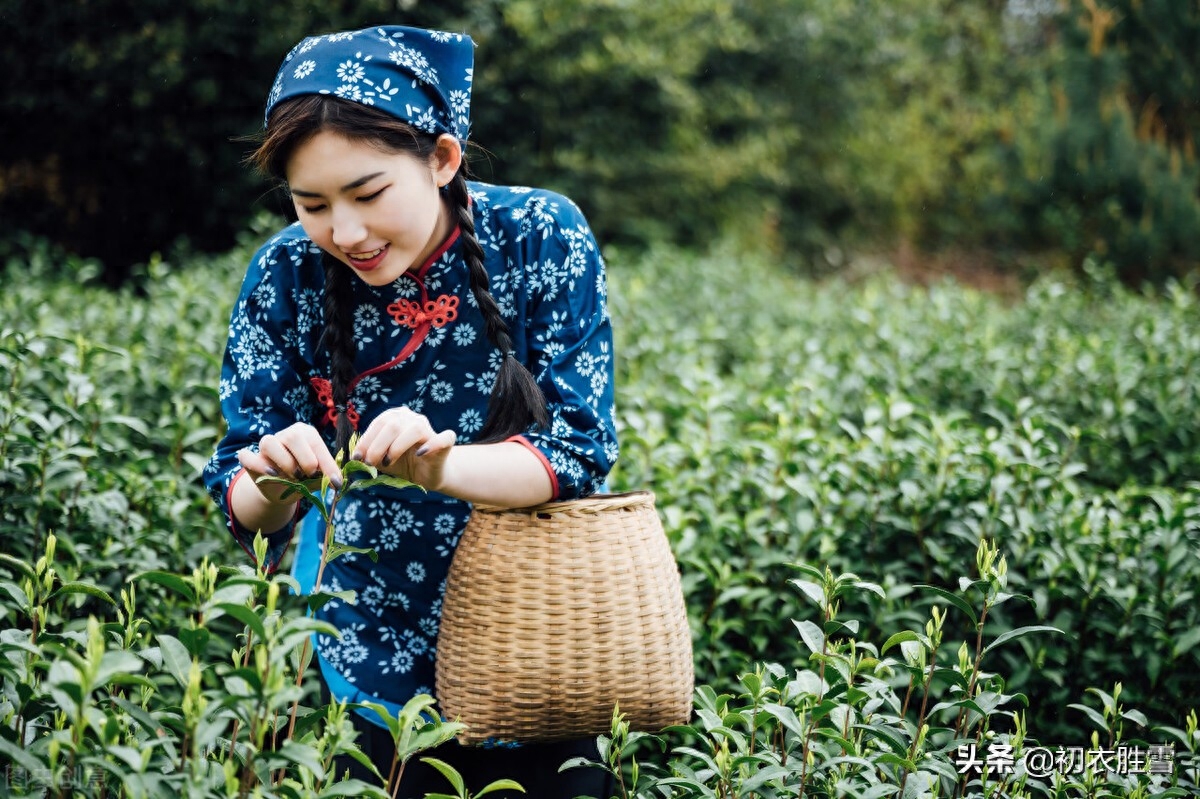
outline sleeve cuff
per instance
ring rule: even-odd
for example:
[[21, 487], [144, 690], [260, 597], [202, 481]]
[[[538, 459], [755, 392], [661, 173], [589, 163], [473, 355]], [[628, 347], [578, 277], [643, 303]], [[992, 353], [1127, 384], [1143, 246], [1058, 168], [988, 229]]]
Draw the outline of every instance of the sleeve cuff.
[[[264, 535], [268, 542], [266, 572], [273, 573], [277, 570], [290, 545], [293, 536], [296, 523], [303, 514], [303, 503], [298, 503], [292, 519], [280, 530]], [[232, 507], [232, 495], [234, 487], [239, 480], [247, 474], [245, 468], [240, 468], [231, 480], [225, 494], [225, 508], [231, 534], [244, 551], [254, 560], [253, 543], [256, 533], [243, 525], [235, 518]]]
[[552, 467], [550, 462], [546, 455], [536, 446], [524, 436], [517, 434], [506, 440], [520, 443], [537, 456], [547, 473], [550, 479], [552, 491], [551, 495], [553, 499], [560, 499], [560, 487], [557, 475]]

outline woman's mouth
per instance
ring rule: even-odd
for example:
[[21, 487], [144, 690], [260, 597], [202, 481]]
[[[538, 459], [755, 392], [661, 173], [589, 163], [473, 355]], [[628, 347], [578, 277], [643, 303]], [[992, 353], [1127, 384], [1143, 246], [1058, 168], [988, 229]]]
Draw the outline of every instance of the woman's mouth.
[[351, 266], [358, 271], [370, 271], [377, 267], [382, 261], [386, 255], [388, 250], [388, 244], [373, 251], [357, 253], [345, 253]]

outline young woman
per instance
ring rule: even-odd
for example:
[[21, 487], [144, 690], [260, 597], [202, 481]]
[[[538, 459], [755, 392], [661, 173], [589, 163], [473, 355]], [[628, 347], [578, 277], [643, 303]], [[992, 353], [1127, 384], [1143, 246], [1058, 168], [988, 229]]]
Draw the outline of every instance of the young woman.
[[[469, 126], [474, 45], [468, 36], [394, 26], [306, 38], [286, 57], [268, 97], [265, 134], [253, 160], [288, 190], [299, 220], [270, 239], [254, 256], [233, 311], [219, 394], [229, 429], [204, 473], [209, 490], [228, 516], [231, 533], [247, 549], [257, 530], [269, 537], [272, 568], [282, 559], [303, 508], [258, 476], [277, 475], [343, 480], [333, 456], [359, 434], [353, 457], [426, 489], [369, 489], [340, 503], [334, 524], [338, 541], [376, 550], [378, 561], [346, 555], [326, 567], [323, 588], [357, 591], [357, 603], [329, 602], [320, 612], [342, 635], [318, 639], [318, 661], [328, 696], [338, 700], [381, 702], [395, 709], [417, 693], [433, 693], [436, 635], [448, 566], [473, 502], [516, 507], [587, 495], [600, 486], [618, 454], [613, 413], [613, 357], [603, 262], [585, 218], [569, 199], [549, 191], [468, 182], [463, 149]], [[518, 778], [535, 797], [607, 796], [594, 768], [556, 773], [563, 760], [596, 752], [590, 741], [557, 745], [475, 749], [451, 744], [436, 753], [459, 768], [473, 791], [496, 777]], [[359, 716], [362, 745], [386, 775], [392, 754], [390, 738], [377, 719]], [[407, 770], [400, 795], [417, 796], [447, 787], [441, 776], [419, 774], [419, 762]]]

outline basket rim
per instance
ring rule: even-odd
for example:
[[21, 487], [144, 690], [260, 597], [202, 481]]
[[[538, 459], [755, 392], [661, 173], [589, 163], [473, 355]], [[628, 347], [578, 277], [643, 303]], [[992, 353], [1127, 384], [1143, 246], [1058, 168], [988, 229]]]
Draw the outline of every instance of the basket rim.
[[483, 504], [473, 504], [472, 512], [492, 514], [517, 514], [535, 517], [563, 513], [597, 513], [648, 504], [653, 505], [655, 501], [655, 494], [647, 489], [613, 493], [599, 493], [576, 499], [552, 501], [532, 506], [513, 508]]

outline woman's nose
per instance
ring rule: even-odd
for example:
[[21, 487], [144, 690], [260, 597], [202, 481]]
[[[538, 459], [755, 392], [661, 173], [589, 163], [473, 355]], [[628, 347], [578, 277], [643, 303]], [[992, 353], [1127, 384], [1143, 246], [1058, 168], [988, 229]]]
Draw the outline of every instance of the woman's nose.
[[335, 211], [333, 215], [333, 224], [332, 239], [334, 244], [344, 251], [355, 252], [354, 246], [362, 243], [367, 238], [367, 232], [362, 220], [357, 214], [350, 212], [340, 212]]

